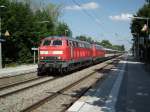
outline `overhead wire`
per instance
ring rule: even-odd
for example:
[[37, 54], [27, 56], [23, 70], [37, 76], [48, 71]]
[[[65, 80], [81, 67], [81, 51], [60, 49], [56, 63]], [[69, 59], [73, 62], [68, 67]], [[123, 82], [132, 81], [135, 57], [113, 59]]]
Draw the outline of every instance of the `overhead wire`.
[[[98, 17], [97, 13], [96, 15], [95, 13], [92, 9], [92, 14], [94, 15], [96, 19], [101, 20], [99, 18], [101, 17]], [[108, 30], [104, 33], [108, 33], [114, 35], [112, 34], [117, 34], [115, 32], [109, 31]], [[120, 38], [121, 36], [117, 38], [127, 41], [128, 43], [132, 43], [127, 39], [123, 38]], [[103, 30], [107, 30], [104, 28], [106, 28], [105, 25], [101, 24], [103, 28]], [[108, 12], [107, 9], [106, 11]]]
[[[97, 23], [98, 27], [99, 25], [100, 27], [105, 33], [112, 34], [112, 35], [116, 33], [114, 32], [106, 30], [108, 31], [105, 31], [105, 26], [104, 28], [105, 24], [104, 26], [101, 22], [100, 24], [100, 20], [99, 17], [94, 13], [96, 12], [92, 11], [92, 14], [87, 11], [88, 10], [82, 9], [81, 9], [88, 17], [92, 19], [92, 22], [94, 18], [94, 22]], [[72, 0], [73, 3], [81, 8], [81, 4], [75, 0]], [[122, 42], [123, 40], [129, 42], [127, 43], [132, 43], [130, 41], [126, 39], [127, 40], [123, 39], [122, 38]], [[107, 38], [109, 40], [106, 36], [105, 38]], [[102, 29], [102, 27], [103, 27], [103, 28]], [[104, 35], [104, 34], [103, 33], [103, 35]], [[118, 36], [118, 38], [119, 38], [119, 37]]]
[[[106, 31], [104, 26], [101, 22], [100, 24], [100, 20], [99, 17], [94, 13], [96, 12], [92, 11], [92, 14], [87, 11], [88, 10], [82, 9], [81, 9], [88, 17], [92, 19], [93, 23], [94, 22], [99, 26], [100, 26], [100, 28], [106, 33], [110, 31]], [[78, 6], [81, 7], [81, 4], [75, 0], [72, 0], [73, 3]], [[105, 35], [104, 32], [103, 35]], [[107, 38], [106, 36], [105, 38]], [[95, 21], [93, 21], [93, 20], [94, 20]], [[112, 32], [111, 31], [111, 33], [112, 33]], [[109, 34], [110, 34], [110, 33], [109, 32]]]
[[[98, 27], [100, 25], [101, 26], [103, 25], [99, 22], [95, 20], [98, 18], [96, 18], [85, 10], [86, 9], [81, 9], [88, 17], [92, 19], [93, 22], [93, 19], [96, 24], [97, 22]], [[81, 4], [75, 0], [72, 0], [73, 3], [78, 6], [81, 7]]]

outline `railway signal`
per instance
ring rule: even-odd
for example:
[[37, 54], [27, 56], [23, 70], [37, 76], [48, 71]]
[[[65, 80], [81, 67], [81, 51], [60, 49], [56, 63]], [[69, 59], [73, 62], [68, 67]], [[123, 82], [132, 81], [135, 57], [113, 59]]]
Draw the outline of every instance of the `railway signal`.
[[38, 51], [38, 48], [33, 48], [35, 47], [31, 48], [32, 51], [33, 49], [34, 53], [33, 56], [34, 54], [34, 60], [33, 58], [34, 62], [35, 65], [36, 61], [36, 51]]

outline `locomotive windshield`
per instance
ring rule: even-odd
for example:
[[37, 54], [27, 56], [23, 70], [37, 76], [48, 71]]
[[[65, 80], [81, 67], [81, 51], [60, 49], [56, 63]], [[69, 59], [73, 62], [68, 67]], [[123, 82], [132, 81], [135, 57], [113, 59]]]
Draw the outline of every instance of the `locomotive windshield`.
[[51, 40], [44, 40], [43, 45], [43, 46], [47, 46], [51, 45]]
[[43, 45], [44, 46], [61, 46], [62, 44], [62, 40], [44, 40]]
[[62, 45], [62, 40], [53, 40], [52, 46], [53, 45]]

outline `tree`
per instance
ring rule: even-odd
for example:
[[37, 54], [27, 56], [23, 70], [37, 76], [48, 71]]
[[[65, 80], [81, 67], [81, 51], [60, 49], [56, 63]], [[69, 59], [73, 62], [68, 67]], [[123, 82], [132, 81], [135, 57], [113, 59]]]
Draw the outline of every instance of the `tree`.
[[108, 48], [112, 48], [112, 44], [108, 41], [110, 40], [102, 40], [100, 44], [104, 47]]
[[[53, 4], [49, 4], [45, 6], [41, 9], [37, 9], [35, 10], [31, 9], [30, 2], [30, 0], [27, 0], [23, 2], [18, 2], [15, 0], [14, 1], [10, 0], [0, 0], [0, 5], [4, 5], [8, 8], [1, 10], [0, 15], [2, 18], [2, 35], [7, 29], [12, 37], [6, 38], [4, 36], [2, 37], [6, 39], [6, 41], [1, 48], [6, 50], [3, 50], [3, 61], [5, 61], [5, 63], [16, 62], [23, 63], [27, 63], [32, 61], [32, 53], [31, 49], [34, 45], [34, 47], [38, 47], [38, 43], [39, 44], [41, 39], [45, 37], [51, 35], [53, 35], [57, 32], [55, 32], [57, 25], [55, 24], [59, 23], [58, 20], [58, 18], [61, 12], [61, 7]], [[69, 29], [67, 25], [65, 23], [65, 26]], [[9, 62], [6, 62], [6, 60], [9, 60]], [[48, 21], [46, 22], [41, 22], [43, 21]], [[11, 56], [10, 54], [11, 52]]]
[[[3, 51], [3, 56], [13, 61], [20, 61], [24, 62], [26, 60], [22, 60], [22, 57], [19, 56], [19, 52], [23, 51], [27, 51], [26, 52], [22, 52], [23, 55], [27, 55], [30, 56], [25, 58], [31, 59], [31, 35], [30, 37], [32, 30], [33, 32], [33, 27], [32, 23], [33, 23], [32, 11], [30, 9], [28, 4], [24, 4], [16, 2], [8, 2], [8, 4], [6, 4], [6, 8], [7, 7], [5, 11], [3, 11], [2, 22], [3, 27], [2, 32], [5, 32], [7, 30], [10, 32], [11, 36], [10, 38], [6, 38], [6, 40], [5, 44], [3, 44], [5, 51]], [[28, 49], [24, 50], [25, 48], [20, 45], [27, 46], [25, 47]], [[10, 54], [13, 50], [13, 55], [10, 55]], [[5, 59], [4, 57], [3, 59]]]
[[83, 35], [79, 35], [81, 36], [77, 36], [76, 39], [83, 41], [87, 41], [87, 37]]
[[[137, 35], [134, 34], [138, 34], [138, 36], [139, 36], [142, 37], [140, 36], [144, 37], [148, 35], [147, 32], [143, 32], [140, 30], [143, 28], [144, 24], [147, 24], [147, 21], [147, 20], [133, 19], [131, 23], [131, 28], [130, 26], [131, 32], [133, 35], [133, 37], [136, 37]], [[143, 17], [150, 18], [150, 4], [146, 4], [140, 9], [139, 10], [135, 16], [136, 18], [136, 16], [141, 17]], [[150, 22], [148, 22], [149, 23], [148, 26], [150, 26]], [[150, 32], [150, 28], [149, 31], [148, 32]]]
[[150, 4], [150, 0], [146, 0], [147, 3]]
[[67, 24], [63, 22], [59, 22], [57, 28], [56, 26], [56, 30], [55, 35], [61, 36], [65, 36], [72, 37], [72, 32]]
[[120, 51], [125, 51], [125, 49], [124, 45], [114, 45], [113, 44], [112, 49]]
[[81, 36], [77, 36], [76, 39], [83, 41], [86, 41], [90, 43], [94, 43], [94, 39], [93, 41], [92, 37], [85, 36], [83, 35], [79, 35]]
[[[150, 0], [145, 0], [147, 1], [147, 5], [146, 3], [143, 7], [139, 9], [135, 16], [136, 18], [136, 16], [139, 17], [143, 17], [146, 19], [136, 19], [132, 20], [130, 30], [131, 28], [131, 32], [133, 36], [134, 44], [133, 42], [135, 49], [133, 49], [136, 54], [136, 56], [137, 56], [145, 60], [145, 62], [150, 62], [149, 58], [150, 56], [150, 42], [148, 38], [148, 37], [150, 34], [150, 20], [145, 18], [150, 18]], [[144, 43], [143, 41], [142, 44], [138, 41], [140, 37], [145, 37], [144, 39]], [[144, 28], [145, 25], [145, 30], [141, 30]]]

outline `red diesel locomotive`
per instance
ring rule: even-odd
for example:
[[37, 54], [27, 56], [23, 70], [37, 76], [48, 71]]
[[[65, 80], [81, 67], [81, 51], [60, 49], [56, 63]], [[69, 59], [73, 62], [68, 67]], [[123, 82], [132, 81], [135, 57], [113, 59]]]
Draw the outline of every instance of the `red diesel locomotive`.
[[38, 75], [42, 75], [45, 72], [57, 71], [60, 73], [66, 72], [71, 70], [76, 69], [80, 67], [89, 65], [93, 63], [99, 62], [101, 59], [105, 58], [106, 51], [102, 46], [94, 44], [91, 44], [87, 42], [78, 40], [72, 38], [62, 37], [48, 37], [44, 39], [43, 39], [41, 44], [39, 48], [39, 56], [38, 71]]

